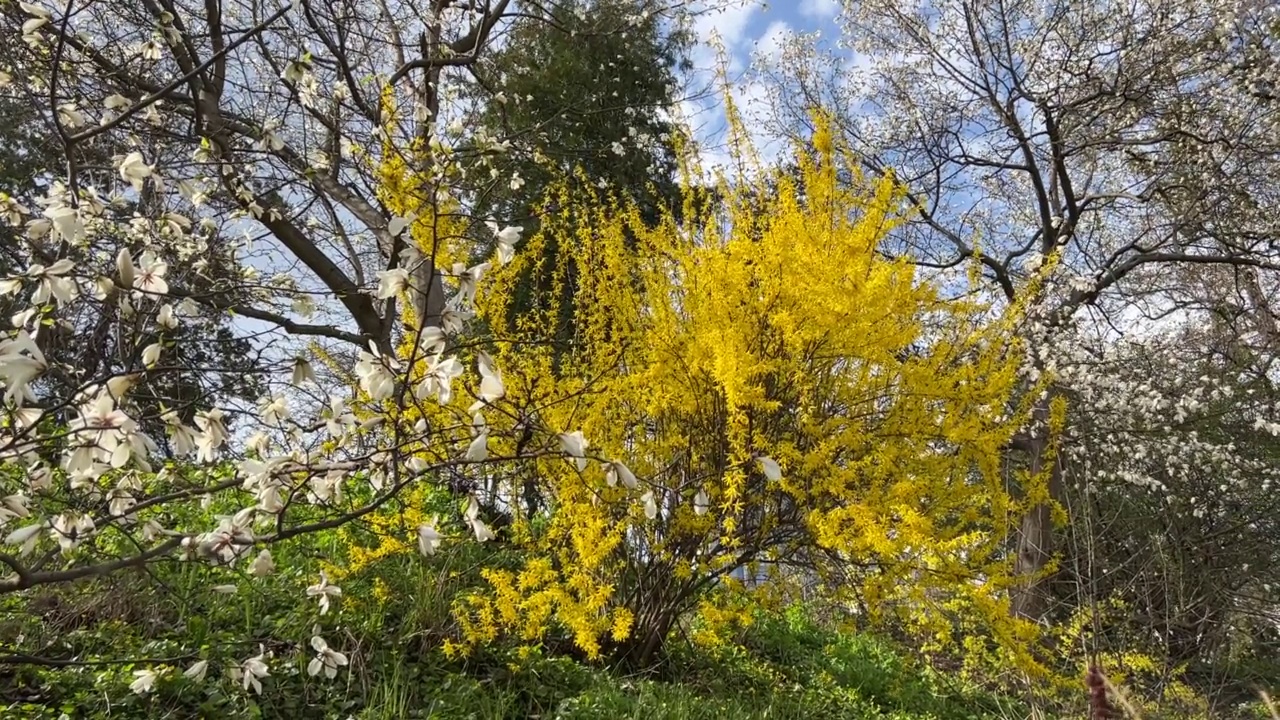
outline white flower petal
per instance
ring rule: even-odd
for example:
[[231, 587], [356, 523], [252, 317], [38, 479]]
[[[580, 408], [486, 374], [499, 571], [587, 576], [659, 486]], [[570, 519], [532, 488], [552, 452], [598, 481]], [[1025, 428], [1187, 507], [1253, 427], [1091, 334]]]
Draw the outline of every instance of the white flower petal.
[[765, 456], [761, 456], [757, 460], [762, 471], [768, 480], [773, 481], [777, 481], [781, 479], [782, 473], [780, 466], [776, 461], [769, 457]]

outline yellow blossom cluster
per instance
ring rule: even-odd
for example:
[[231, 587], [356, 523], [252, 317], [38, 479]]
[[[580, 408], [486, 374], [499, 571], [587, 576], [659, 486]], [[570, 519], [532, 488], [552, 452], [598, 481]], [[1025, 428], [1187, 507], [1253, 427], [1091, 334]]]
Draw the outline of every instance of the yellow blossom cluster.
[[[1001, 599], [1012, 583], [1005, 543], [1027, 497], [1034, 499], [1040, 478], [1023, 477], [1024, 500], [1011, 495], [1000, 453], [1024, 415], [1013, 403], [1019, 356], [1011, 331], [1018, 309], [998, 318], [982, 302], [945, 296], [907, 261], [885, 258], [884, 242], [903, 220], [900, 190], [891, 179], [866, 179], [821, 121], [809, 145], [797, 148], [795, 173], [761, 170], [708, 186], [686, 176], [684, 211], [647, 225], [632, 204], [578, 182], [554, 188], [544, 200], [540, 228], [511, 263], [489, 277], [480, 307], [505, 377], [508, 404], [556, 431], [581, 430], [590, 445], [586, 464], [548, 452], [511, 477], [508, 498], [532, 483], [541, 504], [510, 503], [529, 564], [520, 572], [491, 572], [489, 590], [458, 601], [474, 644], [504, 633], [530, 641], [561, 627], [590, 655], [617, 629], [617, 611], [625, 608], [635, 620], [625, 650], [645, 654], [735, 568], [767, 557], [807, 559], [814, 572], [844, 572], [857, 581], [849, 588], [874, 608], [903, 613], [920, 630], [936, 629], [956, 599], [1012, 643], [1026, 635]], [[532, 274], [553, 291], [513, 312], [516, 289]], [[633, 488], [620, 481], [612, 462], [624, 463], [639, 480]], [[557, 343], [565, 317], [572, 317], [571, 340]], [[544, 250], [553, 237], [560, 250], [553, 257]]]

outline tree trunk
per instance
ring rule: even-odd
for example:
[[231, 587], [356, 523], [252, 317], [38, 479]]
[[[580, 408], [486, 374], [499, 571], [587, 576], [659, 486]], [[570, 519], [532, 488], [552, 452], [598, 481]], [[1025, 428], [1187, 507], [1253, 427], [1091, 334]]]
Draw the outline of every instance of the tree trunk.
[[[1044, 572], [1054, 556], [1055, 535], [1052, 518], [1052, 506], [1048, 503], [1034, 505], [1022, 518], [1017, 538], [1017, 553], [1015, 563], [1015, 575], [1020, 581], [1012, 596], [1012, 611], [1018, 617], [1038, 622], [1045, 617], [1049, 609], [1049, 579]], [[1032, 438], [1030, 472], [1034, 475], [1042, 474], [1050, 440], [1045, 427], [1038, 437]], [[1048, 491], [1051, 502], [1061, 502], [1063, 495], [1062, 462], [1055, 460], [1049, 470]], [[1046, 399], [1044, 417], [1048, 416]]]
[[653, 668], [663, 648], [674, 621], [674, 613], [667, 611], [661, 613], [658, 618], [636, 637], [634, 643], [627, 649], [626, 656], [627, 663], [633, 670], [647, 670]]

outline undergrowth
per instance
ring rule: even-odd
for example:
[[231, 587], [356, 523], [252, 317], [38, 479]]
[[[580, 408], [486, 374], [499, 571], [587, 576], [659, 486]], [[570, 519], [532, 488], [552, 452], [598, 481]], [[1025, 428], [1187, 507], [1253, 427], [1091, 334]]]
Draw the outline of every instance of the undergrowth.
[[[232, 594], [209, 593], [210, 585], [227, 583], [227, 573], [198, 563], [166, 562], [141, 571], [0, 597], [0, 679], [0, 718], [41, 720], [232, 718], [391, 720], [404, 718], [725, 720], [732, 719], [900, 719], [971, 720], [1028, 717], [1024, 703], [928, 666], [908, 645], [869, 634], [838, 631], [801, 605], [774, 612], [759, 611], [727, 641], [711, 649], [691, 640], [697, 633], [674, 632], [660, 664], [641, 672], [605, 662], [590, 663], [575, 654], [569, 638], [536, 646], [492, 645], [464, 657], [444, 652], [448, 640], [458, 635], [450, 604], [461, 591], [480, 584], [479, 569], [519, 561], [501, 545], [459, 544], [428, 559], [408, 552], [385, 556], [347, 573], [339, 561], [359, 539], [334, 533], [274, 549], [279, 572], [263, 579], [241, 575]], [[318, 632], [351, 660], [333, 680], [307, 675], [310, 637]], [[258, 695], [226, 675], [237, 662], [267, 652], [270, 671]], [[301, 596], [325, 568], [344, 593], [325, 616]], [[128, 687], [142, 668], [161, 671], [153, 692], [139, 696]], [[205, 680], [183, 677], [183, 671], [200, 659], [209, 663]], [[1056, 716], [1083, 717], [1083, 691]], [[31, 657], [15, 657], [17, 647]]]

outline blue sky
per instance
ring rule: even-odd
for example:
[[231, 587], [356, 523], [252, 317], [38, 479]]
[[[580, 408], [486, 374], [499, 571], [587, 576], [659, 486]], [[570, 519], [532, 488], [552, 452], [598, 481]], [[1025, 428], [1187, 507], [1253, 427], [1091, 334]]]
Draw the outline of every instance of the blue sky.
[[720, 9], [709, 11], [699, 17], [696, 29], [702, 37], [709, 36], [711, 30], [719, 31], [727, 46], [741, 52], [749, 52], [754, 44], [767, 45], [778, 40], [788, 32], [835, 31], [834, 19], [839, 9], [839, 0], [774, 0], [770, 3], [759, 0], [727, 0], [707, 3]]
[[[753, 58], [759, 56], [775, 56], [787, 42], [790, 35], [798, 33], [818, 33], [833, 46], [839, 35], [837, 20], [841, 0], [706, 0], [707, 10], [699, 13], [693, 29], [700, 45], [694, 50], [692, 59], [696, 69], [689, 81], [693, 89], [705, 89], [713, 79], [712, 72], [716, 65], [717, 44], [722, 46], [729, 60], [728, 69], [735, 91], [735, 99], [762, 155], [769, 157], [776, 148], [763, 137], [751, 121], [751, 115], [764, 104], [763, 87], [754, 82], [749, 71]], [[715, 148], [725, 128], [724, 115], [717, 97], [711, 96], [682, 104], [682, 110], [706, 147]], [[724, 154], [711, 149], [704, 158], [713, 165], [724, 160]]]

